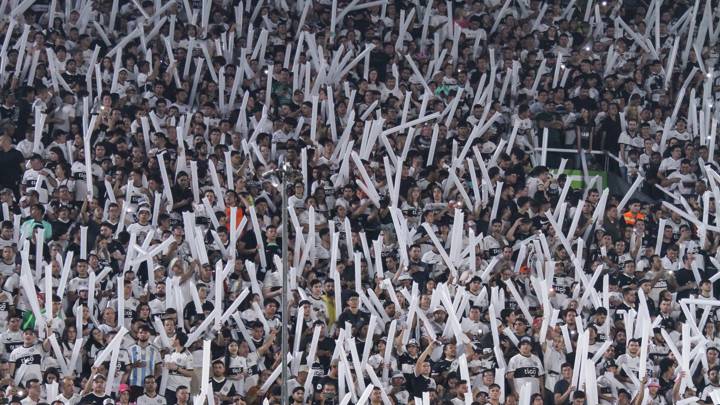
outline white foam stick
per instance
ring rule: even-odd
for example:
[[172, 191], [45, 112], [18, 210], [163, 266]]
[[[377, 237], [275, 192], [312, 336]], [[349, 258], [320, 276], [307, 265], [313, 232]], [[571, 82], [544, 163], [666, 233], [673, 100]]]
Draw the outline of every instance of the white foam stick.
[[655, 250], [655, 254], [660, 255], [661, 248], [663, 240], [663, 234], [664, 230], [667, 220], [663, 218], [659, 219], [658, 232], [656, 239]]
[[380, 198], [374, 184], [367, 173], [365, 169], [364, 165], [355, 151], [351, 151], [351, 156], [356, 165], [357, 168], [360, 173], [363, 180], [368, 191], [368, 197], [377, 207], [381, 208]]
[[[212, 224], [214, 229], [217, 230], [220, 226], [214, 210], [206, 196], [202, 200], [203, 205], [205, 209], [206, 214], [210, 220]], [[155, 195], [159, 196], [159, 194]], [[158, 200], [156, 197], [156, 201]]]
[[714, 306], [720, 306], [720, 300], [713, 300], [699, 299], [689, 298], [685, 298], [680, 300], [681, 305], [687, 305], [687, 306], [691, 305]]
[[234, 319], [238, 329], [246, 342], [248, 342], [248, 345], [251, 352], [255, 352], [256, 348], [252, 341], [248, 332], [238, 312], [232, 314], [233, 319]]
[[21, 36], [17, 46], [18, 52], [17, 64], [15, 66], [15, 78], [20, 79], [20, 75], [23, 70], [23, 62], [25, 58], [27, 42], [28, 35], [30, 34], [30, 26], [26, 24], [23, 27], [23, 32]]
[[182, 216], [183, 218], [183, 225], [185, 234], [185, 238], [187, 239], [189, 247], [190, 247], [191, 255], [193, 259], [199, 260], [199, 256], [197, 250], [197, 243], [195, 239], [195, 230], [194, 226], [195, 218], [193, 214], [185, 212]]
[[[567, 237], [574, 238], [575, 232], [577, 228], [581, 214], [585, 204], [585, 200], [580, 200], [575, 210], [572, 222], [567, 234]], [[569, 254], [573, 254], [570, 250]]]
[[[224, 195], [220, 186], [219, 178], [218, 177], [216, 168], [212, 160], [208, 160], [208, 170], [211, 176], [211, 180], [213, 185], [213, 189], [217, 197], [219, 197]], [[217, 198], [218, 205], [221, 210], [225, 210], [224, 198]]]
[[303, 29], [305, 20], [306, 19], [309, 8], [312, 2], [309, 1], [305, 1], [305, 2], [298, 25], [298, 28], [296, 33], [295, 38], [300, 38], [303, 33]]
[[251, 206], [248, 211], [249, 211], [252, 223], [254, 233], [257, 241], [258, 247], [258, 254], [260, 257], [260, 261], [261, 265], [265, 270], [267, 267], [267, 261], [264, 253], [265, 251], [264, 243], [262, 237], [262, 231], [260, 228], [259, 223], [256, 212], [254, 206]]
[[[368, 401], [369, 397], [372, 392], [374, 388], [374, 384], [368, 384], [365, 388], [362, 394], [358, 400], [356, 404], [359, 405], [364, 405], [369, 402]], [[359, 374], [363, 374], [361, 369], [357, 369]], [[352, 345], [351, 348], [353, 347]]]
[[676, 405], [688, 405], [697, 403], [699, 400], [700, 399], [696, 396], [691, 397], [687, 398], [678, 401], [677, 400]]
[[[117, 316], [119, 325], [123, 327], [125, 326], [125, 304], [124, 285], [122, 277], [118, 277], [116, 281], [117, 289]], [[148, 268], [148, 272], [152, 272], [152, 269]], [[203, 313], [201, 311], [197, 313]]]
[[644, 179], [642, 176], [638, 176], [628, 191], [620, 202], [617, 208], [618, 212], [623, 212], [624, 207], [640, 186], [643, 183]]
[[269, 109], [270, 108], [272, 101], [272, 89], [273, 73], [274, 65], [268, 65], [267, 69], [266, 82], [265, 107], [266, 105]]
[[174, 238], [168, 238], [158, 245], [154, 246], [146, 255], [140, 255], [134, 260], [132, 265], [135, 266], [141, 263], [150, 259], [164, 251], [174, 242]]
[[393, 319], [390, 324], [388, 333], [386, 346], [383, 359], [383, 381], [387, 381], [389, 376], [389, 367], [385, 367], [390, 364], [392, 353], [392, 349], [394, 345], [394, 341], [397, 324], [397, 320]]
[[526, 304], [523, 299], [519, 294], [514, 285], [512, 281], [505, 283], [507, 288], [517, 303], [525, 317], [529, 321], [533, 319]]
[[[672, 339], [668, 333], [667, 333], [663, 327], [660, 331], [670, 351], [676, 359], [680, 368], [684, 371], [689, 374], [689, 366], [686, 358], [684, 358], [678, 350]], [[692, 383], [687, 386], [693, 387]]]
[[364, 50], [360, 53], [349, 63], [341, 70], [337, 77], [339, 81], [362, 60], [365, 60], [366, 58], [375, 47], [375, 44], [368, 44]]
[[519, 398], [518, 403], [521, 404], [530, 404], [530, 401], [532, 393], [532, 386], [530, 382], [526, 382], [520, 387], [519, 394]]
[[193, 196], [193, 200], [196, 204], [200, 202], [199, 183], [198, 173], [197, 168], [197, 161], [190, 161], [191, 177], [191, 183]]
[[117, 365], [120, 349], [119, 345], [112, 350], [109, 366], [107, 370], [111, 370], [108, 373], [106, 389], [105, 394], [110, 396], [114, 387], [114, 381], [116, 377], [117, 371]]
[[581, 374], [581, 370], [583, 361], [587, 358], [588, 340], [589, 331], [584, 331], [586, 332], [581, 333], [578, 338], [576, 355], [573, 370], [572, 385], [578, 386]]
[[41, 153], [41, 149], [40, 149], [42, 134], [46, 119], [47, 115], [42, 112], [38, 107], [34, 113], [34, 128], [33, 149], [33, 153]]
[[[11, 20], [14, 20], [15, 15], [16, 16], [21, 15], [35, 2], [32, 0], [24, 0], [23, 2], [19, 4], [11, 10], [10, 14]], [[3, 12], [6, 10], [2, 10]]]
[[357, 351], [357, 347], [355, 342], [355, 338], [351, 338], [347, 340], [347, 341], [353, 364], [354, 370], [356, 370], [356, 376], [357, 384], [360, 389], [365, 389], [365, 382], [359, 357]]
[[196, 95], [202, 71], [203, 63], [203, 59], [197, 58], [194, 60], [196, 61], [195, 72], [192, 86], [189, 101], [191, 108], [195, 102]]
[[136, 38], [142, 35], [142, 30], [144, 26], [140, 25], [128, 35], [123, 38], [112, 50], [105, 55], [107, 57], [111, 57], [117, 52], [125, 47], [128, 43], [132, 41]]
[[415, 63], [409, 54], [405, 54], [405, 58], [410, 66], [411, 69], [413, 73], [420, 81], [424, 88], [426, 92], [430, 94], [434, 94], [427, 84], [426, 80], [425, 79], [418, 69]]
[[73, 251], [68, 251], [62, 266], [62, 270], [61, 275], [56, 292], [57, 296], [63, 297], [69, 276], [71, 266], [74, 253]]
[[312, 95], [312, 107], [311, 124], [310, 122], [311, 127], [311, 131], [310, 135], [313, 142], [315, 142], [317, 138], [316, 139], [318, 113], [318, 109], [319, 95]]
[[[479, 137], [483, 134], [487, 132], [494, 123], [500, 118], [500, 114], [495, 113], [490, 119], [486, 120], [482, 126], [476, 126], [473, 130], [469, 138], [458, 157], [461, 161], [464, 159], [470, 149], [470, 145], [475, 138]], [[490, 166], [494, 165], [496, 161], [503, 149], [505, 145], [505, 140], [501, 139], [494, 153], [489, 162]], [[477, 150], [477, 146], [473, 146], [473, 151]], [[479, 151], [476, 152], [476, 156], [479, 155]]]
[[490, 216], [490, 221], [494, 220], [497, 215], [499, 207], [499, 203], [503, 185], [503, 182], [497, 182], [496, 187], [493, 203]]
[[[4, 57], [7, 55], [7, 51], [15, 26], [16, 28], [17, 22], [15, 18], [11, 18], [3, 41], [2, 48], [0, 48], [0, 56]], [[4, 7], [0, 12], [5, 12]]]
[[302, 328], [304, 321], [304, 317], [299, 312], [303, 309], [298, 307], [298, 313], [295, 330], [294, 336], [293, 349], [293, 368], [292, 372], [295, 376], [297, 373], [297, 369], [301, 360], [300, 351], [300, 339], [302, 335]]
[[80, 258], [83, 259], [87, 259], [87, 235], [88, 227], [86, 226], [81, 226], [80, 229], [81, 238], [80, 247]]
[[332, 0], [331, 9], [330, 35], [332, 41], [335, 42], [335, 28], [337, 21], [337, 0]]
[[121, 327], [120, 331], [116, 334], [110, 342], [100, 354], [96, 357], [92, 367], [97, 367], [102, 364], [113, 351], [118, 349], [122, 343], [122, 340], [127, 331], [126, 327]]
[[200, 301], [199, 295], [197, 290], [197, 286], [194, 282], [190, 281], [191, 285], [190, 289], [192, 301], [194, 305], [195, 309], [198, 314], [202, 314], [203, 313], [201, 300]]
[[[365, 369], [370, 379], [373, 386], [380, 388], [381, 392], [381, 397], [384, 405], [392, 405], [393, 403], [388, 396], [383, 384], [378, 377], [372, 367], [372, 366], [366, 363], [362, 363], [365, 364]], [[357, 372], [362, 372], [361, 370]]]
[[604, 213], [607, 200], [609, 193], [609, 189], [604, 189], [600, 199], [596, 207], [592, 216], [592, 221], [599, 221], [601, 224], [604, 220]]
[[475, 203], [473, 207], [474, 209], [480, 206], [482, 202], [482, 198], [479, 187], [479, 183], [477, 177], [474, 164], [472, 158], [465, 158], [468, 165], [468, 170], [470, 174], [471, 180], [471, 186], [473, 191], [473, 195], [475, 199]]
[[363, 349], [361, 364], [367, 364], [368, 359], [373, 345], [373, 339], [376, 325], [378, 321], [378, 319], [374, 314], [370, 316], [370, 321], [368, 327], [365, 341]]
[[454, 265], [437, 236], [431, 227], [427, 223], [423, 223], [422, 225], [438, 251], [445, 264], [453, 275], [457, 277], [457, 271]]
[[217, 314], [216, 312], [214, 327], [219, 330], [220, 326], [220, 318], [222, 311], [224, 299], [223, 278], [223, 264], [221, 260], [216, 262], [215, 281], [215, 295], [214, 297], [215, 301], [215, 305], [214, 307], [218, 309]]
[[648, 318], [644, 324], [643, 323], [642, 333], [640, 353], [638, 377], [641, 379], [646, 376], [647, 372], [648, 341], [650, 333], [651, 325]]
[[57, 341], [56, 335], [53, 333], [51, 333], [48, 338], [50, 342], [55, 355], [55, 358], [59, 365], [64, 375], [70, 375], [70, 370], [66, 362], [66, 360], [60, 347]]
[[545, 167], [547, 163], [547, 154], [548, 138], [549, 130], [546, 126], [543, 131], [542, 145], [541, 156], [541, 160], [540, 164]]
[[9, 208], [8, 204], [5, 202], [3, 203], [2, 204], [2, 208], [3, 220], [8, 221], [12, 220], [11, 219]]
[[510, 4], [510, 0], [506, 0], [499, 12], [495, 17], [495, 21], [490, 31], [490, 33], [494, 33], [497, 29], [502, 20], [503, 16], [507, 10]]
[[[693, 38], [695, 33], [696, 17], [698, 11], [699, 5], [699, 1], [695, 1], [690, 15], [689, 22], [690, 26], [688, 31], [685, 48], [682, 54], [682, 60], [684, 61], [684, 65], [687, 63]], [[700, 35], [699, 31], [697, 35]]]
[[31, 85], [34, 83], [35, 79], [35, 75], [39, 57], [40, 53], [40, 50], [33, 51], [29, 72], [26, 82]]

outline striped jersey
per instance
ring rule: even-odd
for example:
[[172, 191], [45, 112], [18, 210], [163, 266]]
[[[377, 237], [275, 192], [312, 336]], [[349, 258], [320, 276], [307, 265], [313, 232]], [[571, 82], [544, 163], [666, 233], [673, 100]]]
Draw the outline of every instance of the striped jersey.
[[132, 368], [129, 377], [128, 384], [132, 386], [143, 386], [145, 377], [149, 375], [154, 375], [156, 365], [162, 363], [162, 356], [159, 350], [152, 344], [147, 344], [144, 348], [138, 344], [132, 344], [127, 350], [131, 364], [140, 361], [146, 362], [144, 367]]

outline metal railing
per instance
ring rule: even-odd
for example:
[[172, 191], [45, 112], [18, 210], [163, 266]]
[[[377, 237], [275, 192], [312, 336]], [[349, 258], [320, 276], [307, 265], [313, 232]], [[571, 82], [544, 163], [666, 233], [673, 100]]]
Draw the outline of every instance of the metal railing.
[[[585, 151], [585, 153], [596, 155], [600, 155], [604, 157], [603, 162], [603, 167], [605, 172], [608, 172], [610, 168], [610, 163], [613, 159], [619, 166], [623, 166], [623, 162], [619, 158], [619, 157], [605, 150], [594, 150], [592, 151]], [[578, 154], [578, 150], [575, 148], [545, 148], [545, 152], [566, 155], [571, 155], [573, 156]], [[538, 147], [534, 149], [537, 154], [542, 154], [543, 148]]]

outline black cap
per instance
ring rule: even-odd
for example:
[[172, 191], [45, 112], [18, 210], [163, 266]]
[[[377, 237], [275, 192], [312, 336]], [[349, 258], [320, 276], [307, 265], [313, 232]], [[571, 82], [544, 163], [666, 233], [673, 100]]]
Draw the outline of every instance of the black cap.
[[532, 339], [529, 337], [524, 337], [520, 339], [518, 346], [520, 346], [524, 344], [527, 344], [532, 345]]

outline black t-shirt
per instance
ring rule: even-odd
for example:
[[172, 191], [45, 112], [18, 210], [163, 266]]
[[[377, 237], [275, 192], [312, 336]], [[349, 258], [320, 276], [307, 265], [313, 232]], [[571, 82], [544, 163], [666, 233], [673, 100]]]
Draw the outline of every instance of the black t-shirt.
[[15, 149], [12, 149], [6, 152], [0, 150], [0, 170], [3, 174], [0, 178], [0, 185], [14, 189], [17, 187], [22, 177], [22, 172], [21, 165], [24, 160], [22, 153]]
[[[566, 392], [570, 385], [571, 384], [564, 379], [558, 380], [555, 384], [553, 391], [554, 394], [558, 394], [562, 395]], [[561, 404], [563, 405], [570, 404], [569, 397]]]
[[[694, 282], [695, 280], [693, 273], [690, 269], [681, 268], [674, 273], [675, 278], [677, 282], [678, 286], [684, 286], [691, 282]], [[695, 290], [686, 290], [678, 292], [677, 299], [679, 300], [683, 298], [689, 298], [690, 294]]]
[[103, 405], [103, 402], [107, 399], [112, 399], [112, 397], [107, 395], [99, 396], [94, 393], [91, 393], [81, 398], [79, 405]]
[[[330, 357], [335, 348], [335, 339], [328, 337], [320, 338], [317, 347], [318, 351], [322, 351], [324, 353], [318, 353], [319, 363], [326, 369], [330, 367], [331, 358]], [[330, 353], [326, 356], [325, 352]]]
[[413, 373], [408, 382], [408, 390], [411, 396], [416, 397], [422, 397], [422, 393], [429, 391], [429, 389], [435, 387], [436, 385], [435, 381], [431, 378], [426, 377], [421, 375], [416, 377]]
[[[176, 185], [172, 189], [172, 193], [173, 199], [175, 203], [188, 199], [192, 199], [193, 197], [192, 191], [190, 188], [184, 189]], [[183, 212], [190, 211], [193, 205], [189, 204], [182, 207], [177, 208], [173, 211], [179, 212]]]
[[357, 325], [359, 322], [363, 324], [369, 322], [369, 316], [365, 313], [359, 310], [354, 314], [348, 309], [343, 312], [338, 319], [338, 325], [344, 325], [346, 321], [352, 325]]
[[620, 273], [617, 277], [617, 282], [619, 287], [630, 286], [628, 285], [633, 285], [633, 284], [637, 286], [638, 282], [637, 276], [633, 275], [629, 275], [623, 272], [624, 273]]

